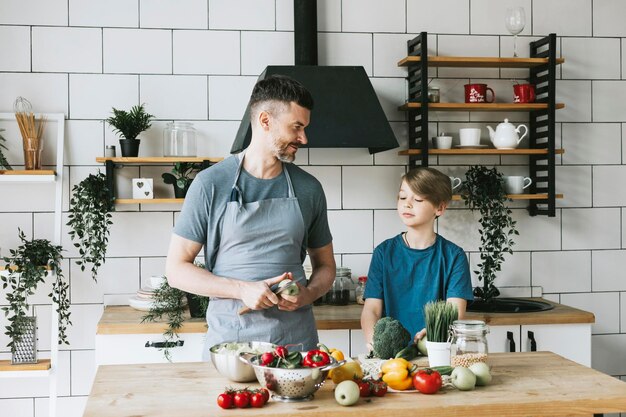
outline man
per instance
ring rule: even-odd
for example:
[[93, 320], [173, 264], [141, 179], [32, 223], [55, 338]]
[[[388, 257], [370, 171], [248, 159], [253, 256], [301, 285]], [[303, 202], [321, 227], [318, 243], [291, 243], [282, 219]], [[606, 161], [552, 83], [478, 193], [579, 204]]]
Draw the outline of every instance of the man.
[[[335, 275], [332, 239], [328, 226], [325, 197], [320, 183], [312, 176], [293, 164], [298, 147], [307, 143], [305, 129], [309, 123], [313, 102], [311, 95], [299, 82], [284, 76], [273, 76], [256, 83], [250, 101], [252, 134], [250, 146], [241, 154], [232, 156], [198, 174], [190, 188], [172, 236], [166, 264], [166, 272], [170, 286], [189, 292], [212, 297], [207, 312], [208, 331], [204, 354], [206, 359], [209, 347], [225, 341], [264, 341], [280, 344], [301, 344], [304, 350], [313, 349], [318, 341], [311, 303], [329, 290]], [[299, 295], [276, 295], [272, 290], [277, 283], [288, 278], [298, 282]], [[307, 250], [311, 261], [313, 271], [308, 284], [302, 266]], [[193, 263], [203, 245], [206, 269], [197, 268]], [[253, 310], [241, 316], [237, 311], [246, 306]]]

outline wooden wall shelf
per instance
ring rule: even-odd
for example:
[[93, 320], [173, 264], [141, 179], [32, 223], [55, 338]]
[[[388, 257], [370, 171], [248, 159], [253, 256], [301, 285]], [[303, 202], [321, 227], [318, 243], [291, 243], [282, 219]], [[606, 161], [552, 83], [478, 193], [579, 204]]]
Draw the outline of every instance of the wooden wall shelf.
[[[475, 68], [530, 68], [548, 64], [548, 58], [512, 58], [490, 57], [460, 57], [438, 56], [428, 56], [428, 65], [432, 67], [452, 67]], [[408, 56], [398, 62], [398, 66], [407, 66], [417, 64], [421, 62], [421, 56]], [[556, 58], [556, 64], [559, 65], [566, 61], [562, 58]]]
[[[549, 105], [546, 103], [429, 103], [428, 109], [434, 111], [479, 111], [483, 112], [496, 111], [506, 111], [523, 112], [547, 110]], [[403, 111], [412, 110], [421, 108], [421, 103], [413, 102], [409, 102], [400, 106], [399, 109]], [[565, 108], [564, 103], [556, 103], [556, 109], [561, 109]]]
[[116, 199], [115, 202], [117, 204], [181, 204], [184, 202], [184, 198], [155, 198], [153, 199]]
[[54, 170], [0, 170], [0, 182], [55, 182], [56, 174]]
[[[513, 200], [544, 200], [548, 199], [548, 193], [542, 193], [540, 194], [510, 194], [506, 196]], [[451, 201], [463, 201], [460, 195], [454, 194]], [[559, 199], [563, 199], [563, 194], [555, 194], [555, 198]]]
[[[548, 151], [545, 149], [530, 149], [526, 148], [520, 149], [497, 149], [493, 148], [479, 149], [456, 149], [429, 149], [428, 151], [429, 155], [547, 155]], [[413, 155], [419, 155], [422, 153], [421, 149], [406, 149], [398, 152], [398, 155], [404, 156]], [[555, 149], [555, 154], [564, 154], [564, 149]]]
[[110, 161], [116, 163], [160, 163], [169, 164], [179, 162], [193, 162], [200, 163], [205, 161], [209, 161], [212, 163], [216, 163], [224, 159], [223, 158], [213, 157], [97, 157], [95, 162], [103, 163]]
[[51, 368], [51, 364], [50, 359], [40, 359], [37, 363], [33, 364], [26, 364], [12, 365], [10, 360], [0, 360], [0, 372], [26, 371], [47, 371]]

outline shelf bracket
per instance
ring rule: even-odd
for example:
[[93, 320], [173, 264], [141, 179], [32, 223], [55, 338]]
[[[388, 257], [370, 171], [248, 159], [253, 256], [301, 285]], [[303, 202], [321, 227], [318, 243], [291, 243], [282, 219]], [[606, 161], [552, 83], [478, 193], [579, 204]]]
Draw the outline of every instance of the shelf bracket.
[[114, 179], [114, 163], [110, 160], [105, 161], [105, 167], [106, 185], [107, 183], [109, 201], [114, 201], [116, 193], [114, 189], [115, 184]]
[[419, 109], [408, 111], [409, 123], [409, 149], [420, 149], [422, 154], [416, 155], [409, 155], [409, 169], [414, 168], [419, 165], [426, 167], [428, 163], [428, 68], [428, 55], [427, 32], [421, 32], [420, 35], [413, 39], [408, 41], [407, 46], [407, 51], [409, 56], [421, 56], [420, 62], [416, 65], [408, 65], [408, 102], [419, 102], [421, 105]]

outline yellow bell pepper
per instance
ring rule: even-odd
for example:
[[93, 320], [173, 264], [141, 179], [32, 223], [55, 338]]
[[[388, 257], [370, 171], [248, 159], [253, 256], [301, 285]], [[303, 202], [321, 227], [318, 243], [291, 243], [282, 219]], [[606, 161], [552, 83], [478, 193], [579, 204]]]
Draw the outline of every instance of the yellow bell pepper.
[[334, 348], [330, 348], [329, 351], [330, 356], [334, 358], [337, 361], [341, 361], [345, 359], [344, 355], [342, 351]]
[[383, 373], [382, 380], [391, 388], [397, 390], [406, 390], [413, 387], [412, 378], [412, 372], [417, 368], [416, 365], [401, 358], [389, 360], [382, 364], [381, 371]]
[[329, 376], [336, 385], [346, 380], [359, 380], [363, 378], [363, 372], [361, 367], [359, 363], [355, 361], [352, 361], [330, 371], [329, 372]]

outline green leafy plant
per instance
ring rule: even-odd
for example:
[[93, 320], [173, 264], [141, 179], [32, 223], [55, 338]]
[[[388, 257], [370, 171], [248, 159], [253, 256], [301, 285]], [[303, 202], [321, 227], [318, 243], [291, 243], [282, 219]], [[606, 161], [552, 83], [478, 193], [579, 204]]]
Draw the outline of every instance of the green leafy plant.
[[453, 322], [458, 319], [458, 310], [455, 304], [439, 300], [437, 301], [429, 302], [424, 307], [424, 316], [428, 341], [435, 342], [447, 342], [449, 337], [449, 329]]
[[202, 164], [198, 163], [184, 162], [176, 162], [173, 167], [170, 173], [163, 173], [162, 177], [165, 183], [174, 185], [180, 189], [187, 189], [193, 180], [192, 175], [197, 172], [201, 169]]
[[70, 305], [68, 296], [69, 284], [65, 282], [61, 268], [62, 254], [61, 256], [62, 246], [52, 245], [49, 240], [43, 239], [27, 240], [23, 231], [18, 228], [18, 235], [22, 243], [18, 248], [9, 250], [10, 256], [2, 258], [6, 262], [7, 274], [0, 276], [4, 289], [10, 288], [6, 294], [7, 306], [2, 308], [8, 318], [9, 323], [5, 333], [10, 339], [8, 346], [14, 352], [16, 344], [20, 341], [22, 334], [20, 330], [30, 306], [27, 300], [29, 295], [33, 295], [39, 284], [44, 282], [49, 273], [55, 277], [50, 296], [56, 305], [59, 316], [59, 344], [64, 343], [69, 345], [66, 333], [67, 327], [71, 324], [69, 311]]
[[479, 222], [480, 226], [479, 231], [481, 241], [480, 250], [481, 263], [478, 264], [479, 270], [474, 272], [478, 275], [478, 279], [483, 282], [483, 286], [474, 288], [474, 295], [488, 303], [500, 294], [494, 283], [497, 274], [501, 269], [505, 253], [512, 254], [513, 236], [520, 233], [515, 229], [516, 223], [511, 216], [512, 212], [505, 204], [510, 200], [507, 196], [503, 186], [503, 175], [494, 168], [489, 169], [483, 166], [473, 166], [467, 171], [462, 197], [467, 207], [473, 211], [478, 210], [480, 214]]
[[[6, 140], [0, 133], [0, 168], [11, 170], [13, 169], [7, 160], [4, 154], [3, 153], [2, 149], [8, 150], [8, 148], [2, 143], [7, 141]], [[6, 129], [0, 129], [0, 132], [2, 132]]]
[[154, 117], [154, 116], [146, 112], [143, 104], [132, 107], [130, 111], [120, 110], [113, 108], [112, 109], [114, 116], [110, 117], [106, 119], [107, 123], [114, 127], [114, 131], [118, 133], [124, 138], [130, 140], [136, 140], [139, 134], [151, 127], [151, 121]]
[[69, 234], [72, 240], [79, 240], [73, 244], [79, 250], [80, 258], [76, 262], [84, 272], [87, 264], [91, 264], [91, 276], [97, 282], [97, 272], [101, 264], [105, 262], [105, 257], [111, 225], [111, 212], [114, 208], [113, 202], [109, 192], [105, 174], [99, 173], [95, 175], [91, 174], [73, 187], [70, 203], [69, 218], [67, 225], [71, 227]]

